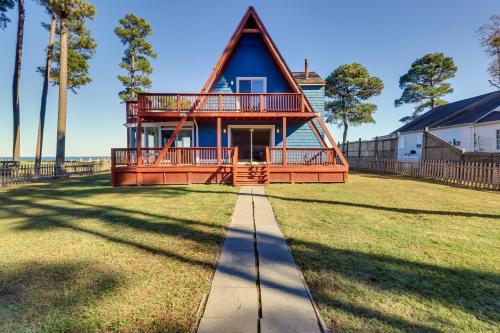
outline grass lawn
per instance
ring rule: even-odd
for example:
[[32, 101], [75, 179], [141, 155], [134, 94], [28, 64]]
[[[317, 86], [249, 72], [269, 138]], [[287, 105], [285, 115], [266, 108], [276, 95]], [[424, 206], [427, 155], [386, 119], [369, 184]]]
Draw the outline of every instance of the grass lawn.
[[89, 331], [152, 332], [187, 332], [193, 324], [198, 306], [203, 294], [209, 291], [214, 265], [222, 243], [225, 228], [234, 207], [237, 188], [216, 185], [202, 186], [125, 187], [111, 188], [109, 175], [78, 178], [50, 184], [33, 185], [0, 189], [0, 332], [85, 332]]
[[499, 332], [500, 318], [500, 194], [463, 189], [405, 179], [363, 174], [351, 174], [348, 184], [272, 185], [266, 188], [279, 223], [304, 274], [325, 321], [335, 332]]

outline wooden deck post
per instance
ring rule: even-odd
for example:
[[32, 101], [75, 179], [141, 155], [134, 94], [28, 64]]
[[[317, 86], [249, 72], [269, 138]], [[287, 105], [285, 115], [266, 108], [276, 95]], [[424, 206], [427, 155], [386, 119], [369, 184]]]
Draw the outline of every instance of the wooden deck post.
[[140, 167], [141, 167], [143, 162], [142, 159], [142, 118], [138, 116], [137, 119], [137, 129], [136, 133], [137, 137], [137, 166]]
[[221, 163], [221, 117], [217, 117], [217, 164], [220, 165]]
[[362, 140], [363, 139], [359, 138], [358, 143], [358, 158], [361, 158], [361, 148]]
[[282, 120], [282, 134], [283, 138], [282, 140], [283, 144], [282, 157], [282, 161], [283, 165], [287, 165], [286, 143], [287, 137], [287, 122], [286, 117], [283, 117]]

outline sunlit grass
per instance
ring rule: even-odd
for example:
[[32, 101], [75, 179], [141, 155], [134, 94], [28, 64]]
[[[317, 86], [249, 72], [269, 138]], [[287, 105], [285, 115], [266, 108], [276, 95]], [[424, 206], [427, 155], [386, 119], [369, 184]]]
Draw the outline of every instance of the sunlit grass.
[[80, 178], [56, 183], [0, 189], [0, 332], [92, 332], [96, 331], [185, 332], [193, 325], [197, 309], [203, 294], [209, 292], [211, 275], [222, 243], [224, 228], [229, 220], [236, 198], [236, 188], [221, 185], [197, 186], [127, 187], [111, 188], [109, 175]]
[[273, 185], [266, 189], [280, 224], [327, 323], [335, 332], [489, 332], [498, 331], [500, 321], [500, 194], [468, 190], [411, 180], [364, 174], [353, 174], [347, 184]]

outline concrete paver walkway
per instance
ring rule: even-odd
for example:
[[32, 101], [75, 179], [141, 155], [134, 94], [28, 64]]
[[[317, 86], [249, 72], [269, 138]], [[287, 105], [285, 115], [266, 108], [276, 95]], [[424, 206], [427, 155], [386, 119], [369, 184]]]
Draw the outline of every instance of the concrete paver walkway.
[[223, 332], [238, 333], [268, 333], [289, 332], [316, 333], [321, 332], [315, 311], [296, 265], [277, 224], [270, 204], [264, 192], [264, 187], [241, 187], [216, 271], [205, 310], [198, 329], [199, 333]]

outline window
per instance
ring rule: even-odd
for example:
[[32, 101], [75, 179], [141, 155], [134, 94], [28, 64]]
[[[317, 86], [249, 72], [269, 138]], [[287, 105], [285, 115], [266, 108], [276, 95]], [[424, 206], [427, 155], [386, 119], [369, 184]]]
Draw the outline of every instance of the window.
[[158, 140], [159, 136], [158, 133], [158, 128], [156, 127], [147, 127], [143, 128], [143, 134], [145, 129], [145, 134], [143, 147], [147, 148], [158, 147]]
[[267, 77], [237, 77], [237, 93], [266, 93], [267, 89]]
[[454, 130], [444, 134], [445, 141], [446, 141], [450, 144], [454, 145], [455, 146], [460, 146], [461, 142], [461, 134], [460, 130]]
[[417, 137], [416, 144], [416, 148], [421, 148], [422, 146], [423, 135], [420, 135], [420, 133]]
[[[172, 144], [172, 147], [191, 147], [192, 145], [192, 128], [184, 128], [180, 130], [180, 131]], [[174, 130], [173, 128], [163, 127], [161, 131], [161, 140], [162, 142], [161, 147], [165, 146], [166, 143], [170, 137]]]
[[398, 148], [400, 149], [404, 149], [405, 147], [405, 139], [404, 141], [405, 137], [404, 136], [400, 136], [398, 140]]
[[497, 129], [496, 132], [496, 149], [499, 150], [500, 150], [500, 129]]

